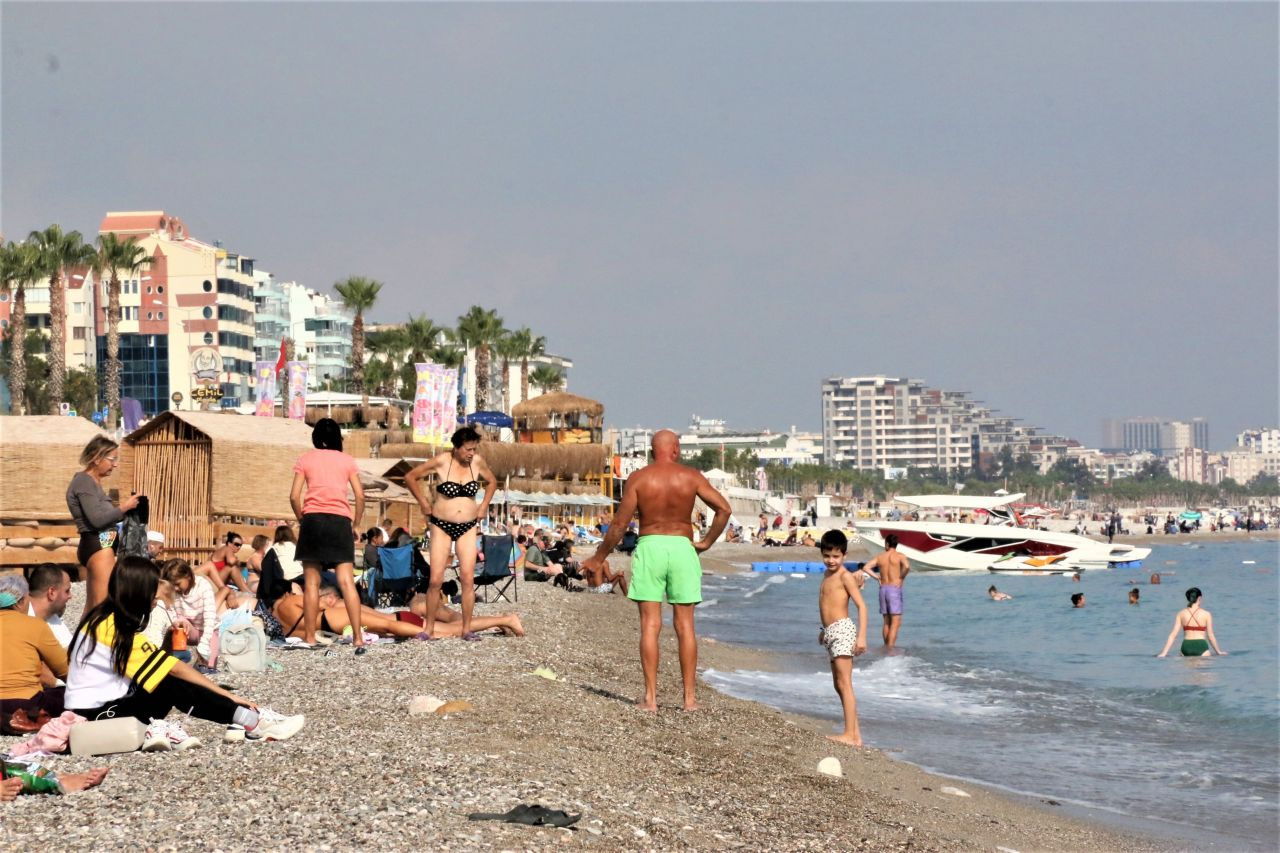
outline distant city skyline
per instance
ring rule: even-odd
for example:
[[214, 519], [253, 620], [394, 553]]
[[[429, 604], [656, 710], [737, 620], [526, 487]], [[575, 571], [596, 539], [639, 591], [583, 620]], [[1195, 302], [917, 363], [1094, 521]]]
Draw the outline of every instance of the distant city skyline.
[[106, 210], [163, 209], [282, 277], [322, 291], [354, 273], [387, 283], [371, 321], [400, 322], [412, 311], [450, 325], [474, 303], [547, 337], [549, 350], [574, 359], [570, 390], [604, 401], [610, 425], [684, 426], [694, 411], [744, 428], [819, 430], [821, 385], [826, 376], [899, 375], [962, 391], [1027, 424], [1100, 446], [1102, 419], [1142, 413], [1211, 420], [1215, 446], [1244, 429], [1280, 422], [1277, 170], [1277, 5], [1257, 4], [110, 4], [0, 5], [0, 225], [10, 239], [55, 222], [91, 235]]

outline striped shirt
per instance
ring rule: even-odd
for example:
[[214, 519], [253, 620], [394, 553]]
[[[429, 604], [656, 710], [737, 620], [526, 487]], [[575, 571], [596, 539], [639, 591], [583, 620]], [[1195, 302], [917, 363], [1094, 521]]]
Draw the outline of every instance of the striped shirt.
[[71, 658], [64, 703], [68, 709], [93, 709], [119, 699], [128, 693], [132, 684], [136, 684], [145, 691], [152, 692], [177, 663], [177, 659], [154, 644], [141, 632], [135, 634], [123, 677], [116, 673], [112, 660], [112, 645], [115, 635], [114, 616], [102, 621], [96, 631], [96, 643], [90, 653], [88, 638], [78, 638]]

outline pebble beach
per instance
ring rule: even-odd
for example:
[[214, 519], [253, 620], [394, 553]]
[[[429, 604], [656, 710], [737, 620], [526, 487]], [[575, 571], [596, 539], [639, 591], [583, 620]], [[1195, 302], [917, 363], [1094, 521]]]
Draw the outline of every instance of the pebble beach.
[[[486, 636], [484, 642], [378, 644], [360, 659], [348, 648], [270, 651], [281, 669], [249, 674], [220, 673], [218, 681], [278, 711], [308, 715], [303, 731], [289, 742], [224, 744], [221, 727], [195, 719], [183, 723], [204, 745], [195, 750], [49, 759], [56, 771], [71, 772], [105, 764], [111, 773], [99, 789], [68, 796], [26, 796], [0, 807], [0, 844], [6, 849], [267, 850], [549, 849], [582, 846], [598, 849], [941, 850], [1156, 850], [1167, 844], [1118, 834], [1064, 815], [1054, 803], [1015, 798], [928, 774], [876, 750], [847, 748], [826, 742], [824, 724], [701, 689], [701, 712], [680, 711], [674, 634], [664, 630], [659, 714], [645, 714], [631, 704], [639, 688], [635, 607], [619, 595], [570, 594], [549, 585], [520, 583], [517, 604], [479, 605], [478, 612], [517, 610], [529, 634], [525, 638]], [[471, 812], [505, 812], [525, 802], [582, 815], [571, 830], [466, 819]], [[703, 639], [699, 666], [723, 669], [768, 667], [767, 655]], [[447, 715], [410, 715], [410, 701], [422, 695], [469, 702], [473, 709]], [[830, 755], [844, 765], [841, 778], [819, 775], [815, 766]], [[83, 585], [77, 584], [67, 620], [78, 618]], [[554, 671], [556, 681], [531, 674], [539, 666]]]

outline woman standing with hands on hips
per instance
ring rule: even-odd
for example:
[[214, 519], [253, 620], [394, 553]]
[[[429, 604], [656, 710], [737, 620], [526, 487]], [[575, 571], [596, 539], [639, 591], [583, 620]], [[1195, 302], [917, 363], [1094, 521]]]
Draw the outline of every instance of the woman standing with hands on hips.
[[91, 439], [82, 451], [79, 460], [84, 469], [73, 476], [66, 494], [66, 501], [79, 535], [78, 563], [86, 569], [86, 612], [106, 598], [108, 583], [115, 566], [119, 535], [118, 526], [127, 512], [137, 506], [140, 496], [132, 495], [116, 506], [112, 504], [102, 487], [102, 482], [117, 468], [119, 444], [101, 434]]
[[[363, 655], [365, 651], [360, 615], [360, 603], [354, 581], [354, 547], [357, 536], [356, 523], [363, 515], [364, 497], [355, 460], [344, 452], [340, 428], [332, 418], [323, 418], [313, 428], [312, 441], [315, 449], [302, 455], [295, 465], [290, 501], [300, 526], [296, 555], [304, 570], [304, 642], [314, 644], [320, 615], [319, 598], [322, 571], [334, 568], [352, 629], [356, 655]], [[354, 515], [348, 501], [348, 486], [354, 496], [355, 504]]]
[[1180, 651], [1182, 656], [1210, 656], [1210, 645], [1219, 656], [1227, 654], [1219, 648], [1213, 632], [1212, 614], [1200, 606], [1202, 595], [1200, 588], [1194, 587], [1186, 591], [1188, 606], [1176, 614], [1174, 624], [1163, 649], [1157, 657], [1166, 657], [1180, 629], [1185, 634]]
[[[462, 639], [476, 642], [481, 638], [471, 630], [474, 601], [474, 572], [477, 555], [476, 537], [479, 518], [484, 518], [496, 489], [496, 478], [488, 465], [477, 453], [481, 435], [473, 428], [468, 426], [457, 430], [451, 437], [452, 450], [440, 453], [430, 460], [417, 466], [406, 475], [405, 482], [433, 528], [430, 537], [430, 578], [423, 629], [430, 638], [434, 630], [435, 615], [440, 603], [440, 590], [451, 547], [457, 555], [461, 582]], [[420, 480], [432, 474], [439, 476], [432, 502], [426, 502]], [[475, 498], [480, 489], [477, 471], [487, 484], [481, 501], [477, 504]]]

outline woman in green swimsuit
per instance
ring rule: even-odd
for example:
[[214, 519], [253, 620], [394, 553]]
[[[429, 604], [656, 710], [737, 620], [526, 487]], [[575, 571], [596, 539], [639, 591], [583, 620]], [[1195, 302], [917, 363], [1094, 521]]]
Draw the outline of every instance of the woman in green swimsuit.
[[1209, 656], [1211, 647], [1219, 656], [1227, 654], [1219, 648], [1213, 632], [1211, 613], [1200, 606], [1202, 594], [1199, 588], [1194, 587], [1187, 590], [1186, 595], [1188, 606], [1175, 615], [1175, 622], [1164, 648], [1158, 657], [1166, 657], [1180, 630], [1184, 632], [1184, 637], [1181, 647], [1181, 655], [1186, 656]]

